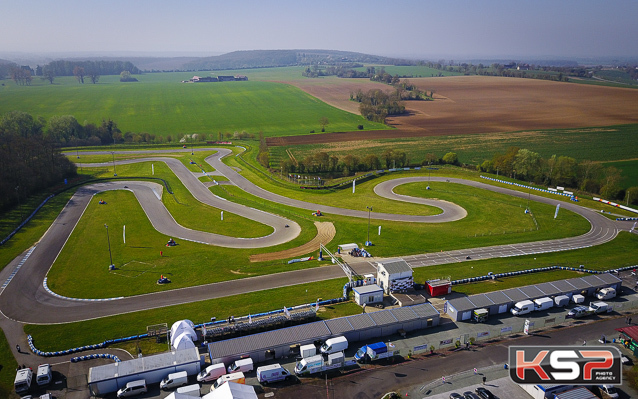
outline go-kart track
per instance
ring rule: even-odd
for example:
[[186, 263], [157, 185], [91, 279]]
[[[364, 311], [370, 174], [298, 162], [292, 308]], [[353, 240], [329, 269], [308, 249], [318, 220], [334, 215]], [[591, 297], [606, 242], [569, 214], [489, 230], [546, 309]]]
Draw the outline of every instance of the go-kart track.
[[[121, 164], [152, 161], [165, 162], [197, 200], [203, 203], [272, 226], [274, 231], [267, 236], [255, 238], [236, 238], [188, 229], [178, 225], [160, 200], [163, 187], [155, 183], [125, 180], [88, 185], [79, 189], [38, 243], [31, 254], [16, 272], [18, 258], [0, 274], [5, 285], [0, 294], [0, 311], [9, 319], [32, 324], [63, 323], [107, 316], [279, 287], [343, 277], [343, 272], [339, 266], [328, 266], [261, 276], [111, 300], [82, 300], [62, 298], [46, 290], [43, 282], [49, 270], [81, 217], [94, 194], [102, 191], [124, 189], [133, 192], [153, 225], [158, 231], [174, 238], [233, 248], [263, 248], [287, 242], [298, 236], [301, 230], [298, 224], [282, 217], [227, 201], [212, 194], [202, 182], [177, 159], [155, 157], [115, 162]], [[473, 260], [577, 249], [601, 244], [612, 240], [619, 231], [617, 223], [591, 210], [572, 203], [560, 202], [562, 208], [572, 211], [586, 218], [592, 224], [589, 232], [580, 236], [561, 239], [405, 256], [404, 259], [414, 267], [460, 262], [465, 262], [468, 255]], [[352, 217], [368, 218], [368, 212], [329, 207], [291, 199], [269, 192], [253, 184], [220, 160], [233, 152], [228, 149], [208, 148], [196, 151], [218, 151], [205, 160], [216, 170], [212, 174], [223, 175], [233, 184], [251, 194], [266, 200], [299, 208]], [[429, 177], [409, 177], [394, 179], [378, 184], [373, 191], [378, 195], [389, 199], [436, 206], [443, 212], [432, 216], [418, 216], [371, 213], [372, 219], [422, 223], [440, 223], [463, 219], [467, 214], [464, 208], [449, 202], [396, 195], [393, 191], [396, 186], [412, 182], [427, 181]], [[450, 181], [527, 199], [529, 194], [469, 180], [431, 177], [431, 181]], [[367, 262], [350, 264], [357, 273], [370, 273], [374, 268]], [[555, 205], [560, 201], [531, 194], [530, 200]], [[167, 150], [125, 152], [138, 153], [167, 152]], [[104, 166], [84, 163], [81, 167]], [[93, 152], [85, 154], [110, 154], [110, 152]]]

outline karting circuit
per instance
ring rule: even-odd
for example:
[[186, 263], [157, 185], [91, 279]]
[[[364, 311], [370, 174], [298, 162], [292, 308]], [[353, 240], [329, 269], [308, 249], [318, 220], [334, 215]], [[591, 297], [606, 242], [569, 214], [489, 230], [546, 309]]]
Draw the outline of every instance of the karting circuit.
[[[128, 190], [133, 192], [154, 228], [172, 239], [165, 245], [173, 245], [185, 240], [211, 245], [234, 248], [265, 248], [290, 241], [300, 234], [301, 228], [296, 222], [277, 215], [231, 202], [216, 196], [190, 171], [178, 160], [166, 157], [150, 157], [141, 159], [117, 161], [119, 165], [150, 161], [164, 162], [198, 201], [270, 226], [275, 230], [270, 235], [254, 238], [239, 238], [198, 231], [182, 227], [173, 218], [161, 201], [163, 186], [152, 182], [122, 180], [87, 185], [78, 189], [64, 209], [17, 272], [8, 281], [0, 295], [0, 305], [5, 316], [16, 321], [35, 324], [62, 323], [82, 320], [268, 289], [343, 277], [343, 270], [336, 265], [285, 272], [130, 297], [112, 298], [105, 300], [87, 300], [60, 297], [47, 289], [43, 283], [50, 268], [84, 212], [90, 200], [98, 193], [110, 190]], [[590, 209], [568, 202], [560, 202], [562, 208], [574, 212], [588, 220], [591, 226], [589, 232], [579, 236], [560, 239], [413, 255], [402, 257], [414, 267], [426, 266], [471, 260], [570, 250], [602, 244], [611, 240], [618, 234], [619, 224]], [[442, 209], [440, 214], [429, 216], [403, 215], [371, 212], [372, 219], [419, 223], [444, 223], [462, 219], [468, 215], [465, 209], [451, 202], [398, 195], [393, 192], [397, 186], [414, 182], [443, 181], [466, 185], [552, 205], [558, 200], [463, 179], [425, 176], [421, 177], [402, 177], [376, 184], [374, 194], [388, 199], [432, 206]], [[215, 170], [212, 174], [225, 176], [230, 183], [264, 200], [318, 212], [368, 219], [368, 212], [321, 205], [288, 198], [260, 188], [223, 163], [222, 158], [233, 153], [228, 148], [207, 148], [194, 151], [218, 151], [205, 159]], [[369, 273], [374, 269], [367, 261], [351, 265], [358, 274]], [[15, 266], [6, 267], [1, 277], [5, 279], [14, 272]], [[85, 168], [105, 165], [81, 164]], [[158, 284], [168, 284], [163, 275]]]

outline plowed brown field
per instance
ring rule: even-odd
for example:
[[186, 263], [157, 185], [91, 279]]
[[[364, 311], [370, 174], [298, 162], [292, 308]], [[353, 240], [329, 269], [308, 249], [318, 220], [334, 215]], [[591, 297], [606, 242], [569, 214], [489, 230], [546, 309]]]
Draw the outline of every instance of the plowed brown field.
[[[631, 89], [529, 79], [473, 76], [438, 78], [417, 78], [409, 80], [421, 89], [435, 91], [435, 101], [410, 101], [405, 104], [411, 115], [389, 118], [387, 122], [398, 130], [337, 133], [288, 137], [270, 141], [268, 145], [286, 145], [387, 138], [468, 134], [530, 130], [586, 127], [638, 123], [638, 90]], [[312, 79], [287, 82], [338, 108], [358, 114], [358, 104], [348, 100], [350, 92], [360, 88], [365, 91], [374, 88], [392, 90], [389, 86], [364, 80], [342, 79], [335, 78], [318, 80]]]

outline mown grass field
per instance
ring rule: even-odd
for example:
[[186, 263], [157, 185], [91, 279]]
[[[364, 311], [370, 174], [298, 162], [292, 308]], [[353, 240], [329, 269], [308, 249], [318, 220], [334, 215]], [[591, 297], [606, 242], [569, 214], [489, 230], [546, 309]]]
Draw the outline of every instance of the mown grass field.
[[[71, 297], [90, 298], [130, 295], [208, 283], [299, 268], [316, 267], [317, 262], [288, 265], [281, 261], [263, 265], [249, 264], [249, 254], [274, 251], [278, 248], [239, 251], [186, 242], [174, 248], [163, 247], [167, 238], [155, 231], [131, 192], [104, 192], [100, 197], [107, 202], [107, 206], [97, 205], [97, 198], [90, 204], [86, 214], [92, 216], [82, 218], [49, 274], [49, 285], [57, 293]], [[558, 220], [553, 220], [553, 206], [533, 204], [534, 215], [541, 228], [537, 231], [531, 218], [523, 213], [525, 200], [455, 184], [431, 183], [432, 190], [426, 191], [424, 182], [400, 186], [400, 193], [417, 196], [427, 195], [457, 203], [468, 211], [468, 217], [454, 223], [428, 224], [375, 221], [375, 225], [382, 226], [383, 235], [375, 238], [374, 256], [389, 256], [557, 238], [585, 233], [590, 227], [585, 220], [570, 212], [563, 212]], [[227, 215], [222, 223], [219, 217], [219, 211], [202, 205], [193, 199], [176, 177], [161, 162], [155, 162], [155, 176], [168, 180], [176, 196], [164, 195], [163, 201], [179, 223], [190, 228], [235, 236], [260, 236], [271, 232], [258, 228], [259, 224], [234, 215]], [[379, 198], [372, 191], [379, 182], [402, 175], [398, 174], [358, 184], [356, 195], [345, 189], [322, 194], [284, 188], [262, 181], [264, 188], [283, 195], [315, 203], [354, 209], [372, 205], [377, 212], [408, 214], [438, 214], [439, 209]], [[305, 228], [302, 236], [279, 247], [290, 248], [307, 241], [316, 234], [309, 211], [285, 207], [253, 197], [233, 186], [217, 186], [210, 188], [215, 194], [246, 205], [293, 218]], [[326, 214], [321, 221], [333, 221], [338, 231], [333, 243], [366, 241], [367, 221]], [[137, 164], [121, 165], [118, 169], [118, 176], [151, 176], [149, 161]], [[111, 273], [107, 269], [108, 263], [103, 224], [108, 224], [111, 228], [114, 263], [120, 270]], [[155, 281], [161, 273], [174, 280], [170, 287], [156, 286]], [[100, 167], [96, 175], [109, 178], [113, 172], [107, 167]], [[244, 169], [244, 174], [256, 181], [258, 177], [252, 169]], [[121, 230], [127, 224], [127, 244], [122, 243]], [[229, 159], [230, 164], [238, 162], [234, 157]], [[207, 273], [213, 267], [216, 273]]]
[[267, 136], [307, 134], [312, 130], [320, 132], [319, 118], [326, 117], [331, 123], [325, 127], [327, 132], [356, 130], [360, 123], [367, 130], [390, 129], [385, 125], [367, 121], [359, 115], [351, 114], [328, 105], [292, 86], [275, 82], [249, 81], [185, 84], [180, 81], [192, 77], [192, 73], [172, 73], [168, 74], [148, 74], [137, 77], [141, 81], [134, 83], [121, 83], [117, 76], [102, 76], [98, 84], [78, 84], [73, 77], [61, 77], [56, 79], [53, 85], [35, 80], [31, 86], [18, 86], [10, 81], [4, 81], [6, 86], [0, 86], [0, 115], [15, 109], [48, 119], [57, 115], [73, 115], [81, 124], [85, 121], [98, 124], [104, 119], [110, 118], [116, 122], [121, 131], [146, 132], [162, 136], [196, 133], [211, 135], [213, 140], [218, 139], [218, 132], [229, 133], [245, 131], [256, 135], [261, 131]]
[[631, 160], [625, 160], [609, 162], [602, 162], [603, 166], [607, 167], [612, 166], [617, 168], [621, 170], [622, 179], [620, 182], [621, 187], [626, 189], [630, 187], [638, 186], [638, 159]]

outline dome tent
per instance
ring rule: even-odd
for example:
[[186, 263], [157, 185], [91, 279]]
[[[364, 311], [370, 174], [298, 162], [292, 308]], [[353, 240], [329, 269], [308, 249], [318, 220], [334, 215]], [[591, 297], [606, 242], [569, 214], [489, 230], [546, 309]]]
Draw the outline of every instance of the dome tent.
[[[176, 349], [186, 349], [194, 346], [191, 341], [197, 341], [197, 335], [194, 329], [194, 324], [189, 320], [181, 320], [174, 323], [171, 328], [171, 346]], [[184, 341], [184, 337], [189, 338], [185, 341], [190, 341], [190, 346], [189, 344], [180, 344], [181, 341]], [[179, 347], [181, 345], [184, 347]]]
[[196, 335], [192, 335], [187, 332], [183, 332], [172, 340], [171, 345], [175, 350], [183, 350], [192, 348], [196, 347], [193, 341], [197, 339]]

